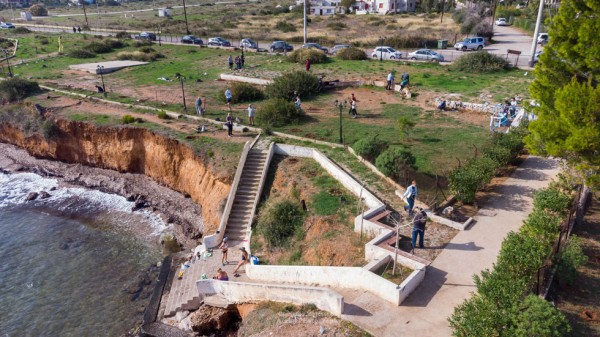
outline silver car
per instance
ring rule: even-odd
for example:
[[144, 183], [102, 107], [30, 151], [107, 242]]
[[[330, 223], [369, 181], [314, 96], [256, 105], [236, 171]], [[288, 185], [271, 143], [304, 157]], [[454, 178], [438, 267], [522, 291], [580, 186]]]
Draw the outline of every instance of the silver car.
[[419, 50], [418, 50], [408, 54], [408, 58], [414, 60], [427, 60], [439, 62], [444, 61], [444, 56], [432, 50], [428, 49], [421, 49]]
[[381, 47], [376, 47], [373, 51], [371, 55], [373, 59], [379, 59], [379, 58], [388, 60], [400, 59], [402, 55], [401, 52], [397, 51], [393, 48], [388, 46], [379, 46]]
[[336, 45], [332, 48], [331, 53], [335, 55], [336, 54], [341, 50], [349, 48], [352, 46], [343, 44], [341, 45]]
[[240, 47], [253, 49], [257, 49], [258, 48], [258, 44], [254, 40], [247, 38], [245, 38], [240, 41]]

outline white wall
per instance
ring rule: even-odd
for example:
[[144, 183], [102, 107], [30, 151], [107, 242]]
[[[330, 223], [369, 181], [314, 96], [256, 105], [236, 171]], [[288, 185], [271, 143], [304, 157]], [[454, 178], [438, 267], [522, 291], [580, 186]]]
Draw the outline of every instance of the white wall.
[[325, 288], [283, 285], [263, 284], [240, 282], [234, 282], [211, 280], [200, 280], [196, 283], [199, 293], [204, 296], [207, 296], [216, 294], [222, 296], [231, 303], [241, 303], [253, 301], [270, 301], [292, 303], [299, 305], [306, 304], [313, 304], [322, 310], [327, 311], [336, 316], [341, 317], [344, 305], [343, 297], [335, 291]]

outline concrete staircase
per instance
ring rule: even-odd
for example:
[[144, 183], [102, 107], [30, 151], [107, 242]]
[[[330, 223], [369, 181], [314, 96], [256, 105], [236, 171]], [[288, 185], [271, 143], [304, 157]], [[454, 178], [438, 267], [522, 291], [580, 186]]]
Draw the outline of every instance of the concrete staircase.
[[251, 222], [254, 211], [254, 205], [257, 195], [261, 177], [263, 173], [264, 167], [268, 152], [260, 149], [252, 149], [248, 154], [242, 173], [240, 182], [234, 198], [233, 205], [227, 222], [225, 235], [231, 241], [242, 241], [246, 239], [246, 233]]
[[[176, 271], [165, 308], [164, 316], [167, 317], [175, 315], [177, 311], [188, 310], [194, 310], [198, 308], [202, 302], [197, 289], [196, 281], [200, 279], [204, 269], [205, 262], [200, 259], [198, 259], [185, 271], [182, 279], [178, 281], [177, 276], [181, 270], [179, 267]], [[206, 275], [210, 277], [213, 275]]]

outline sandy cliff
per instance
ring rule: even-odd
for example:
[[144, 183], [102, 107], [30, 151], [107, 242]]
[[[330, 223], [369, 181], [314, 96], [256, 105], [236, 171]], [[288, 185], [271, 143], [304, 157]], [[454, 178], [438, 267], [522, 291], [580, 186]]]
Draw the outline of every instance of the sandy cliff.
[[219, 221], [219, 206], [226, 197], [230, 188], [230, 184], [215, 177], [201, 158], [196, 155], [192, 149], [177, 141], [141, 128], [129, 127], [100, 127], [87, 123], [58, 120], [52, 137], [46, 139], [40, 134], [27, 135], [19, 128], [7, 123], [0, 124], [0, 141], [18, 146], [25, 149], [35, 157], [57, 160], [69, 163], [76, 163], [124, 172], [145, 174], [161, 184], [190, 196], [196, 202], [201, 205], [204, 228], [200, 229], [204, 234], [209, 234], [217, 228]]

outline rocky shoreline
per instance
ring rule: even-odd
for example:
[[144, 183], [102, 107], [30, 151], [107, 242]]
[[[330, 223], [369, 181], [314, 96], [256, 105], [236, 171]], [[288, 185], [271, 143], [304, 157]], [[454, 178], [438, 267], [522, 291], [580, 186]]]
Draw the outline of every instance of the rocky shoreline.
[[[202, 208], [188, 196], [161, 185], [143, 174], [121, 173], [116, 171], [86, 166], [78, 164], [69, 164], [57, 161], [35, 158], [22, 149], [12, 145], [0, 143], [0, 170], [10, 173], [23, 172], [34, 173], [44, 177], [50, 177], [58, 180], [61, 186], [68, 187], [82, 187], [122, 196], [135, 203], [131, 212], [141, 209], [147, 209], [158, 213], [166, 224], [173, 224], [173, 234], [181, 246], [186, 249], [194, 247], [198, 244], [202, 236]], [[30, 197], [43, 198], [42, 190], [39, 195]]]

